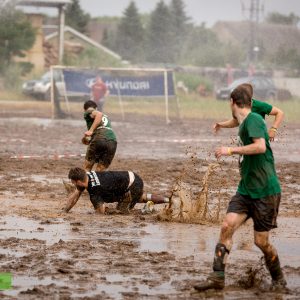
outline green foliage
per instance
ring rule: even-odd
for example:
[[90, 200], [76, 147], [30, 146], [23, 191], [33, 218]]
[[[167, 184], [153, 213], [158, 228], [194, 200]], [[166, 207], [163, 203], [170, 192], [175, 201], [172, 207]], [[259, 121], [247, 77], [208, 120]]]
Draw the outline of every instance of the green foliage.
[[88, 67], [92, 68], [103, 67], [118, 67], [122, 66], [122, 65], [121, 61], [111, 56], [104, 52], [99, 51], [99, 49], [96, 49], [91, 47], [86, 49], [79, 55], [71, 55], [65, 54], [64, 59], [64, 63], [65, 65], [69, 65], [81, 67]]
[[172, 21], [171, 14], [168, 7], [165, 3], [161, 0], [157, 5], [155, 9], [152, 13], [150, 19], [150, 23], [148, 29], [147, 54], [147, 59], [151, 62], [156, 62], [169, 63], [174, 61], [174, 52], [171, 46], [170, 42], [172, 38]]
[[126, 9], [120, 23], [118, 27], [117, 37], [116, 39], [117, 45], [116, 47], [118, 52], [124, 59], [129, 60], [133, 62], [138, 62], [143, 60], [144, 52], [144, 37], [145, 33], [142, 24], [138, 11], [134, 2], [132, 1]]
[[90, 15], [89, 14], [84, 12], [81, 7], [79, 3], [79, 0], [72, 0], [72, 3], [67, 6], [66, 12], [65, 17], [66, 15], [66, 24], [80, 32], [85, 33], [86, 33], [87, 29], [87, 26], [90, 19]]
[[15, 63], [11, 63], [8, 67], [4, 69], [2, 73], [4, 81], [4, 88], [11, 91], [20, 91], [21, 87], [21, 82], [22, 82], [21, 78], [22, 74], [22, 69], [19, 64]]
[[300, 20], [300, 17], [294, 14], [295, 13], [290, 13], [289, 15], [285, 15], [277, 12], [271, 12], [273, 13], [269, 13], [266, 19], [267, 22], [269, 23], [287, 25], [297, 25]]
[[[224, 62], [225, 64], [229, 64], [233, 67], [240, 67], [243, 61], [244, 62], [246, 59], [246, 53], [243, 48], [235, 45], [230, 44], [232, 43], [228, 43], [226, 44], [222, 44], [222, 46], [221, 50], [223, 54]], [[262, 49], [264, 48], [262, 46], [261, 49], [260, 53], [263, 53]]]
[[271, 58], [271, 61], [273, 65], [289, 68], [293, 69], [297, 69], [300, 70], [300, 52], [299, 50], [294, 48], [289, 49], [285, 49], [282, 45], [275, 53]]
[[172, 29], [172, 37], [170, 43], [170, 47], [172, 47], [172, 50], [174, 54], [174, 62], [179, 61], [183, 54], [184, 45], [186, 44], [188, 34], [189, 26], [189, 16], [188, 18], [185, 12], [185, 6], [182, 0], [172, 0], [170, 4], [171, 21]]
[[4, 71], [8, 67], [11, 62], [13, 56], [24, 57], [24, 51], [29, 50], [35, 42], [35, 37], [36, 33], [34, 29], [24, 14], [16, 10], [10, 6], [4, 6], [0, 12], [0, 73]]
[[190, 34], [188, 39], [186, 48], [184, 56], [184, 63], [189, 63], [193, 65], [200, 66], [220, 66], [224, 65], [224, 57], [221, 51], [222, 45], [215, 34], [209, 29], [205, 28], [204, 23], [200, 26], [192, 27], [190, 29]]
[[189, 90], [189, 91], [193, 91], [196, 92], [198, 87], [200, 84], [204, 86], [206, 89], [206, 90], [210, 92], [213, 91], [213, 84], [209, 79], [199, 75], [195, 74], [185, 73], [177, 72], [175, 75], [177, 83], [178, 81], [182, 81]]

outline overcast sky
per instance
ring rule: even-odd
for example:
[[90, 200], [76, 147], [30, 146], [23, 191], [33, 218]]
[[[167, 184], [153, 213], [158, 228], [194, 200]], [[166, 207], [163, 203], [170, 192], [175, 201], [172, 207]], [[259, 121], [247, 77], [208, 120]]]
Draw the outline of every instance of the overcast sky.
[[[250, 0], [184, 0], [187, 15], [190, 16], [195, 23], [200, 24], [204, 21], [209, 27], [219, 20], [242, 20], [249, 16], [249, 10], [242, 14], [242, 7], [241, 3], [244, 3], [245, 8], [249, 8]], [[80, 0], [81, 6], [93, 16], [101, 16], [105, 15], [112, 16], [121, 16], [124, 10], [128, 5], [130, 1], [128, 0]], [[300, 0], [260, 0], [260, 4], [264, 5], [264, 15], [266, 16], [268, 12], [275, 11], [285, 14], [288, 14], [292, 12], [300, 16]], [[140, 12], [145, 13], [152, 12], [159, 0], [134, 0]], [[170, 0], [165, 0], [165, 3], [170, 3]]]
[[[241, 20], [246, 19], [249, 15], [249, 10], [242, 12], [242, 3], [246, 9], [249, 9], [250, 0], [184, 0], [187, 15], [197, 24], [204, 22], [209, 26], [211, 26], [219, 20]], [[122, 16], [125, 9], [129, 4], [131, 0], [80, 0], [81, 7], [93, 17], [100, 16]], [[269, 13], [274, 11], [286, 14], [294, 13], [300, 17], [300, 0], [260, 0], [260, 4], [264, 6], [264, 12], [261, 16], [261, 19]], [[160, 0], [135, 0], [136, 5], [141, 13], [150, 13], [155, 7]], [[45, 12], [45, 8], [40, 8], [37, 12]], [[56, 10], [52, 10], [50, 14], [56, 13]], [[170, 0], [165, 0], [165, 3], [170, 3]]]

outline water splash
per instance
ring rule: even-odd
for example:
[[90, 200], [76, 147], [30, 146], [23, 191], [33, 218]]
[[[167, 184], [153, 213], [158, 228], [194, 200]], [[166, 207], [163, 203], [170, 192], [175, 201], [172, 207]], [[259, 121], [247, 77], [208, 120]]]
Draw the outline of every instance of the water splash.
[[182, 172], [181, 176], [177, 180], [173, 189], [172, 193], [171, 200], [168, 206], [164, 208], [158, 216], [159, 220], [164, 221], [169, 221], [201, 224], [205, 223], [219, 220], [220, 204], [220, 198], [219, 196], [216, 212], [214, 215], [209, 208], [208, 194], [209, 188], [209, 180], [212, 175], [219, 166], [219, 164], [211, 163], [208, 167], [206, 172], [202, 179], [202, 186], [201, 191], [195, 194], [193, 193], [189, 184], [185, 182], [185, 178], [186, 172]]

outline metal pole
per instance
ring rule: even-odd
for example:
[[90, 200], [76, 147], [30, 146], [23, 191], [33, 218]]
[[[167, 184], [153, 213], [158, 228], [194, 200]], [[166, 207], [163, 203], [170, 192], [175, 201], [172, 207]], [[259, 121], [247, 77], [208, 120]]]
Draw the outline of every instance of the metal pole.
[[51, 84], [50, 88], [51, 102], [52, 115], [52, 119], [56, 118], [55, 117], [55, 113], [54, 96], [54, 77], [53, 66], [50, 66], [50, 78], [51, 78], [50, 80]]
[[168, 96], [168, 74], [166, 69], [164, 72], [164, 85], [165, 101], [166, 117], [166, 124], [170, 124], [169, 113]]
[[62, 64], [64, 52], [64, 35], [65, 17], [65, 10], [64, 12], [65, 7], [66, 6], [63, 5], [59, 6], [59, 23], [58, 46], [58, 50], [59, 64]]

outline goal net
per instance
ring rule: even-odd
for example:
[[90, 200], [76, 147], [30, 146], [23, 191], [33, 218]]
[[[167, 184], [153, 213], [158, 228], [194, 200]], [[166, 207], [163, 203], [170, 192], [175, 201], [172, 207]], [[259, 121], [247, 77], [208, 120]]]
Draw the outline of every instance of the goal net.
[[129, 113], [163, 116], [168, 124], [172, 117], [180, 117], [178, 99], [176, 95], [173, 70], [169, 69], [153, 69], [131, 68], [105, 68], [93, 69], [58, 66], [52, 66], [50, 71], [51, 77], [51, 92], [52, 114], [52, 118], [59, 117], [59, 113], [68, 114], [72, 114], [73, 104], [74, 102], [83, 104], [84, 101], [93, 99], [92, 87], [99, 78], [104, 82], [109, 92], [104, 110], [105, 112], [112, 111], [121, 114], [123, 121]]

